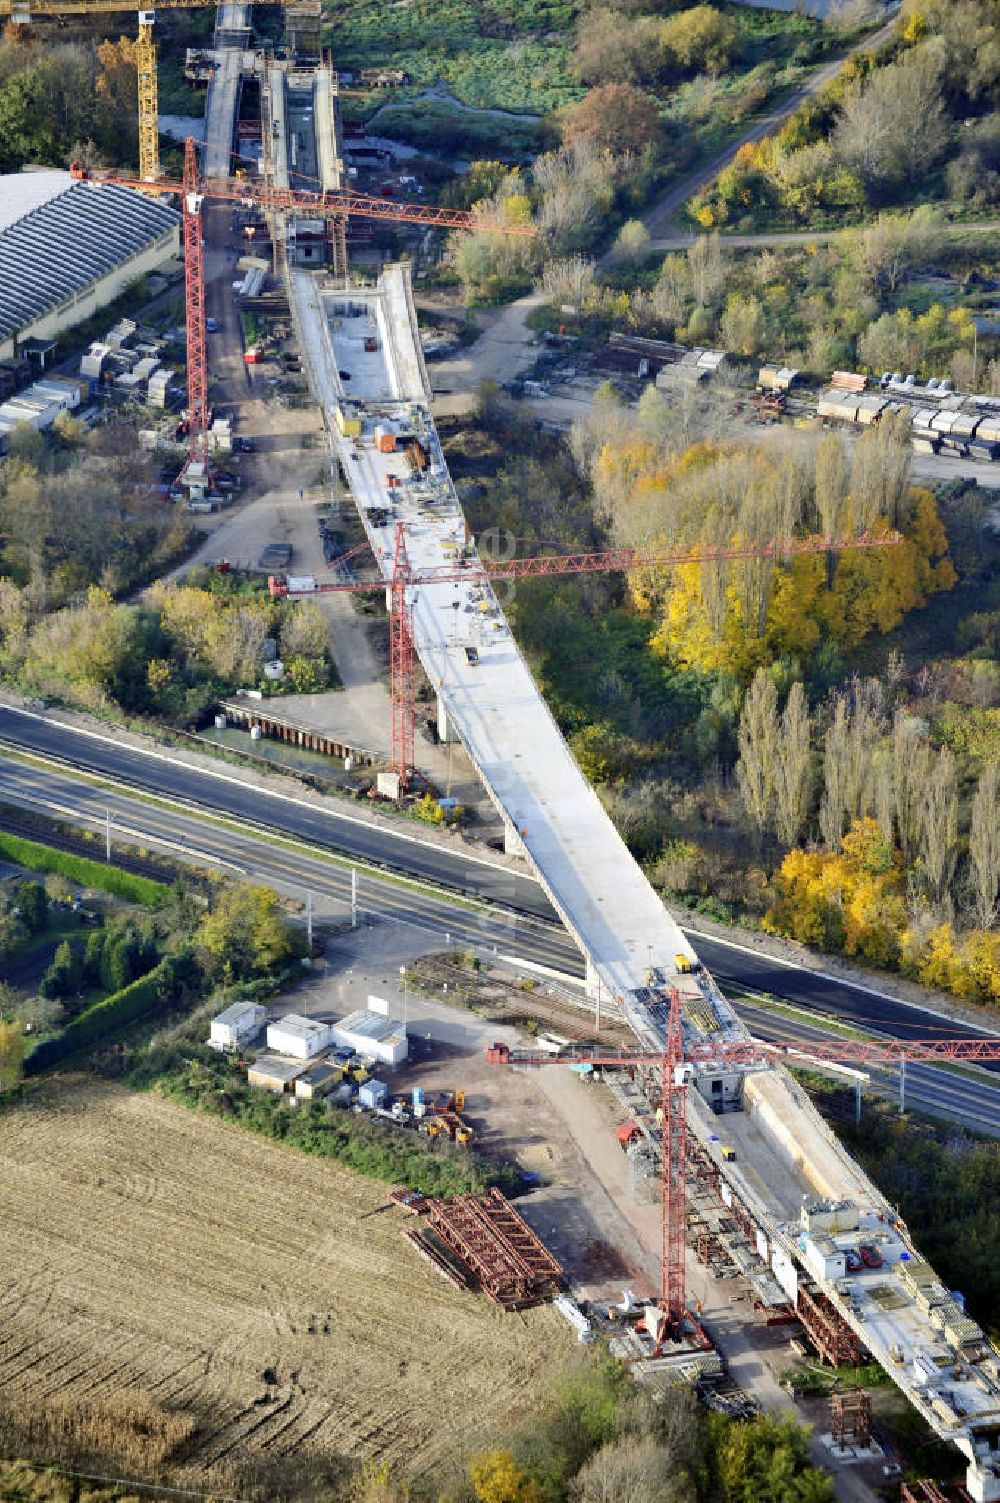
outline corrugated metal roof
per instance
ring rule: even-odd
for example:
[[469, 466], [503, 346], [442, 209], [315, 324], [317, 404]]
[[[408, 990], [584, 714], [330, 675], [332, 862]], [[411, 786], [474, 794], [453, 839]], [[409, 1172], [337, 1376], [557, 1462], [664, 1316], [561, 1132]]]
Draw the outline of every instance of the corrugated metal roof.
[[[64, 189], [40, 204], [21, 188], [35, 176], [18, 174], [0, 180], [0, 315], [0, 337], [14, 334], [144, 249], [180, 222], [178, 213], [135, 191], [110, 185], [95, 186], [70, 180], [67, 174], [52, 174], [66, 181]], [[15, 218], [3, 218], [19, 203], [28, 210]]]

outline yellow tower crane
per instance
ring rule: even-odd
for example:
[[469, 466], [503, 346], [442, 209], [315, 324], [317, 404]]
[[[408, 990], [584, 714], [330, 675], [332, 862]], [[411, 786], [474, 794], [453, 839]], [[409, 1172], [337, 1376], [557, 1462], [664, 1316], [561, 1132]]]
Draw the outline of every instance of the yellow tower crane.
[[[139, 176], [142, 181], [153, 182], [159, 177], [158, 100], [156, 50], [154, 39], [155, 10], [151, 8], [137, 9], [138, 25], [136, 50], [139, 159]], [[128, 11], [134, 7], [117, 0], [0, 0], [0, 20], [7, 18], [17, 25], [29, 26], [36, 18], [49, 16], [92, 15]], [[158, 9], [191, 9], [214, 5], [215, 0], [156, 0]]]

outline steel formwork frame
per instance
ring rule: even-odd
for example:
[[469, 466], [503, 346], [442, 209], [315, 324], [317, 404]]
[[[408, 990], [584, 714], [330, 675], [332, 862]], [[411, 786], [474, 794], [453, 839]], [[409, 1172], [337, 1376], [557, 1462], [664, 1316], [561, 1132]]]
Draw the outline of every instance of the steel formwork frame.
[[412, 599], [410, 592], [410, 570], [404, 526], [399, 522], [396, 527], [392, 575], [390, 586], [390, 659], [392, 725], [391, 730], [392, 768], [399, 775], [401, 787], [406, 787], [412, 774], [414, 759], [414, 736], [415, 660]]
[[871, 1439], [871, 1402], [869, 1394], [860, 1388], [832, 1394], [830, 1402], [832, 1437], [840, 1448], [852, 1444], [867, 1448]]
[[861, 1358], [861, 1343], [859, 1337], [843, 1319], [830, 1300], [818, 1289], [811, 1291], [799, 1284], [796, 1308], [799, 1318], [823, 1359], [834, 1367], [857, 1366]]
[[508, 1307], [530, 1304], [558, 1291], [564, 1282], [561, 1266], [499, 1190], [493, 1189], [483, 1196], [470, 1195], [447, 1200], [433, 1200], [428, 1203], [429, 1224], [432, 1231], [460, 1260], [491, 1298]]

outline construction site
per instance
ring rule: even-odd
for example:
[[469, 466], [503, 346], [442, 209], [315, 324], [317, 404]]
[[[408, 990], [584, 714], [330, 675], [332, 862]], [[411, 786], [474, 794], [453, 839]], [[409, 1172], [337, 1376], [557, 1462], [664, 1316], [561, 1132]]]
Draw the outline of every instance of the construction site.
[[[254, 219], [260, 286], [290, 317], [315, 405], [328, 474], [345, 477], [376, 568], [360, 585], [333, 569], [329, 579], [274, 574], [273, 594], [384, 591], [390, 611], [393, 763], [382, 790], [397, 797], [415, 775], [414, 704], [416, 675], [422, 671], [434, 693], [439, 740], [460, 742], [503, 824], [506, 852], [527, 862], [585, 961], [587, 997], [634, 1036], [634, 1048], [602, 1053], [498, 1048], [489, 1056], [496, 1068], [590, 1067], [610, 1083], [630, 1124], [620, 1171], [647, 1180], [662, 1204], [662, 1280], [658, 1299], [616, 1332], [620, 1353], [639, 1364], [698, 1366], [712, 1342], [686, 1298], [686, 1269], [695, 1259], [721, 1280], [737, 1272], [753, 1293], [746, 1320], [772, 1326], [798, 1321], [823, 1359], [832, 1366], [856, 1366], [865, 1352], [880, 1365], [936, 1434], [959, 1449], [966, 1465], [965, 1489], [973, 1503], [1000, 1501], [1000, 1355], [915, 1248], [921, 1228], [908, 1229], [821, 1118], [782, 1063], [782, 1049], [755, 1043], [632, 857], [570, 751], [518, 647], [493, 587], [493, 579], [628, 568], [631, 553], [528, 559], [488, 569], [470, 533], [436, 433], [408, 265], [390, 264], [372, 278], [352, 280], [349, 250], [366, 223], [391, 222], [415, 231], [471, 228], [470, 215], [355, 192], [347, 173], [335, 61], [320, 52], [317, 13], [287, 11], [291, 57], [278, 60], [249, 46], [249, 7], [224, 4], [215, 29], [203, 160], [189, 141], [182, 184], [162, 180], [148, 133], [139, 179], [74, 168], [76, 180], [98, 195], [120, 184], [174, 196], [182, 211], [186, 291], [188, 451], [181, 482], [193, 500], [212, 492], [210, 365], [204, 263], [215, 203]], [[560, 1293], [563, 1270], [519, 1215], [499, 1194], [448, 1201], [409, 1199], [399, 1197], [414, 1219], [406, 1240], [452, 1282], [476, 1283], [507, 1310]], [[867, 1059], [997, 1058], [993, 1046], [874, 1048], [847, 1041], [824, 1056], [852, 1064]], [[255, 163], [241, 154], [241, 97], [251, 81], [260, 98], [260, 154]], [[834, 1439], [866, 1444], [863, 1419], [842, 1412]], [[875, 545], [863, 538], [798, 542], [799, 549]]]

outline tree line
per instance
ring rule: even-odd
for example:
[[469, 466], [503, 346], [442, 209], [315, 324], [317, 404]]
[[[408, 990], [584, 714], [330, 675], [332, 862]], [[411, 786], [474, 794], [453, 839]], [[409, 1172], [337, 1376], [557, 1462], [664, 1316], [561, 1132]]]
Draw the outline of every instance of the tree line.
[[801, 683], [792, 683], [782, 709], [774, 677], [761, 668], [750, 685], [740, 719], [736, 776], [745, 813], [762, 850], [768, 842], [784, 852], [765, 926], [822, 948], [858, 955], [917, 977], [926, 984], [979, 1000], [1000, 1004], [1000, 939], [995, 928], [1000, 908], [1000, 761], [962, 766], [947, 745], [934, 747], [926, 724], [878, 680], [856, 678], [810, 715]]

